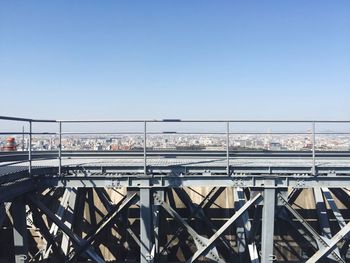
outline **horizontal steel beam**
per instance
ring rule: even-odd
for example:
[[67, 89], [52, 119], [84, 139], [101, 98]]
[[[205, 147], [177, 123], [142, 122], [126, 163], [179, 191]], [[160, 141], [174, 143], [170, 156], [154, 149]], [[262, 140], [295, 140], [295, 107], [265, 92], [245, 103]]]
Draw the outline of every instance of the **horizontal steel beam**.
[[29, 179], [22, 179], [21, 181], [14, 183], [0, 185], [0, 203], [11, 201], [14, 198], [35, 190], [39, 186], [35, 184], [33, 180]]
[[235, 175], [230, 177], [226, 176], [203, 175], [199, 176], [144, 176], [144, 174], [133, 176], [125, 176], [121, 175], [115, 176], [104, 175], [87, 176], [74, 176], [54, 177], [50, 176], [38, 178], [37, 184], [47, 187], [105, 187], [109, 188], [120, 187], [140, 187], [141, 181], [148, 180], [150, 185], [154, 187], [204, 187], [208, 186], [213, 187], [250, 187], [263, 189], [265, 186], [265, 180], [270, 179], [275, 179], [275, 188], [286, 188], [290, 187], [297, 188], [305, 188], [322, 187], [335, 188], [350, 187], [350, 176], [340, 176], [331, 175], [314, 177], [316, 176], [288, 176], [284, 175], [278, 176], [266, 175]]

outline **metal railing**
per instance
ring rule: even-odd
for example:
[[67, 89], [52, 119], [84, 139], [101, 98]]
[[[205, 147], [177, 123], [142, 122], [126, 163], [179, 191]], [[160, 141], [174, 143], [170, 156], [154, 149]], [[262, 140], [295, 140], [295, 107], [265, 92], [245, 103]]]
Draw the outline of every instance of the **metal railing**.
[[[150, 151], [147, 151], [147, 136], [152, 135], [170, 134], [177, 135], [183, 134], [192, 135], [208, 134], [217, 135], [226, 135], [226, 170], [228, 175], [230, 175], [230, 135], [238, 134], [263, 135], [307, 135], [311, 136], [311, 148], [312, 164], [311, 171], [314, 175], [317, 173], [316, 168], [316, 135], [327, 134], [339, 134], [350, 135], [350, 132], [317, 132], [316, 129], [317, 124], [350, 124], [350, 121], [340, 120], [186, 120], [174, 119], [152, 120], [53, 120], [33, 119], [12, 117], [0, 116], [0, 121], [15, 121], [28, 123], [29, 127], [29, 132], [6, 132], [0, 131], [0, 135], [29, 135], [28, 156], [28, 169], [30, 176], [32, 173], [32, 165], [33, 159], [32, 140], [33, 135], [57, 135], [59, 140], [57, 158], [59, 162], [58, 167], [58, 173], [62, 175], [62, 155], [64, 151], [62, 149], [62, 136], [67, 135], [95, 135], [99, 134], [112, 135], [120, 134], [127, 135], [136, 135], [143, 136], [143, 169], [145, 174], [147, 174], [147, 157]], [[143, 132], [132, 131], [128, 132], [63, 132], [63, 124], [81, 124], [83, 123], [120, 123], [138, 123], [143, 124]], [[182, 132], [170, 131], [154, 132], [148, 131], [148, 124], [152, 123], [221, 123], [226, 125], [226, 132]], [[300, 124], [305, 124], [309, 125], [311, 132], [230, 132], [230, 124], [239, 124], [239, 123], [262, 124], [275, 123], [285, 124], [289, 123]], [[58, 124], [58, 132], [33, 132], [33, 123], [54, 123]]]

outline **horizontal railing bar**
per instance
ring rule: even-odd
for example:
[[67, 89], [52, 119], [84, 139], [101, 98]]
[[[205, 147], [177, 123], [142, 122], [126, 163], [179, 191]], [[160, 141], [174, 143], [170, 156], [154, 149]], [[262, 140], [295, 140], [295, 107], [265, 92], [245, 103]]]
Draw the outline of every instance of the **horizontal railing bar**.
[[162, 122], [190, 122], [194, 123], [198, 122], [203, 123], [209, 122], [218, 123], [228, 123], [226, 122], [235, 123], [350, 123], [350, 120], [281, 120], [261, 119], [257, 120], [239, 119], [229, 119], [215, 120], [211, 119], [195, 120], [187, 119], [189, 120], [175, 119], [164, 119], [158, 120], [154, 119], [144, 120], [140, 119], [132, 120], [115, 120], [117, 119], [93, 120], [89, 119], [85, 120], [64, 120], [36, 119], [23, 118], [15, 117], [4, 116], [0, 116], [0, 120], [26, 121], [27, 122], [47, 122], [78, 123], [90, 123], [94, 122], [101, 123], [106, 122], [104, 123], [116, 122], [114, 123], [126, 122], [130, 123], [135, 122], [135, 123], [140, 122], [144, 123], [145, 122], [153, 123]]
[[7, 131], [9, 132], [0, 132], [0, 135], [27, 135], [31, 133], [27, 132], [13, 132]]
[[60, 133], [54, 132], [32, 132], [32, 135], [57, 135]]
[[[142, 135], [144, 132], [62, 132], [62, 135]], [[230, 132], [229, 135], [310, 135], [310, 132]], [[200, 134], [209, 135], [225, 135], [228, 133], [222, 132], [187, 132], [165, 131], [160, 132], [148, 132], [147, 135], [158, 135], [156, 134], [163, 135], [171, 134], [188, 135], [202, 135]], [[350, 132], [316, 132], [315, 135], [350, 135]], [[0, 132], [0, 135], [29, 135], [29, 132]], [[59, 135], [59, 132], [33, 132], [32, 135]]]
[[[229, 135], [310, 135], [310, 132], [230, 132]], [[105, 135], [139, 135], [144, 134], [141, 132], [62, 132], [62, 134], [69, 135], [92, 135], [96, 134]], [[171, 134], [182, 134], [197, 135], [203, 134], [214, 135], [218, 134], [219, 135], [225, 135], [228, 133], [222, 132], [187, 132], [165, 131], [160, 132], [148, 132], [147, 134], [151, 135], [164, 134], [162, 135]], [[350, 135], [350, 132], [316, 132], [315, 135]], [[29, 135], [29, 132], [0, 132], [0, 135]], [[33, 132], [32, 135], [59, 135], [59, 133], [55, 132]]]
[[4, 116], [0, 116], [0, 120], [16, 121], [20, 121], [29, 122], [33, 120], [27, 118], [13, 117]]
[[31, 122], [45, 122], [45, 123], [49, 122], [53, 123], [57, 122], [56, 120], [42, 119], [34, 119], [26, 118], [14, 117], [4, 116], [0, 116], [0, 120], [16, 121]]
[[63, 132], [60, 134], [65, 135], [120, 135], [140, 135], [144, 133], [142, 132]]
[[29, 134], [36, 135], [56, 135], [59, 133], [55, 132], [31, 132], [33, 133], [27, 132], [0, 132], [0, 135], [31, 135]]
[[68, 123], [124, 123], [142, 123], [146, 122], [151, 123], [173, 122], [180, 123], [178, 122], [187, 123], [228, 123], [226, 122], [233, 123], [350, 123], [350, 121], [348, 120], [57, 120], [57, 122]]
[[[256, 150], [252, 149], [243, 151], [233, 149], [229, 152], [233, 154], [238, 153], [238, 154], [255, 153], [265, 153], [263, 154], [270, 153], [268, 154], [280, 153], [291, 154], [291, 155], [305, 152], [310, 153], [310, 149], [302, 150], [274, 150], [276, 151], [268, 150]], [[67, 149], [62, 151], [62, 153], [89, 153], [93, 154], [104, 153], [126, 153], [131, 152], [138, 153], [142, 153], [142, 149], [124, 150], [75, 150]], [[151, 152], [161, 152], [159, 153], [169, 152], [181, 154], [182, 153], [197, 153], [226, 152], [223, 150], [167, 150], [166, 147], [165, 150], [154, 149], [156, 150], [151, 150], [148, 146], [147, 149]], [[0, 158], [6, 157], [27, 156], [29, 151], [2, 152], [0, 150]], [[57, 149], [51, 150], [32, 150], [33, 155], [50, 155], [54, 156], [57, 155]], [[330, 153], [342, 154], [345, 153], [350, 155], [350, 151], [328, 150], [317, 150], [317, 153], [325, 154]]]

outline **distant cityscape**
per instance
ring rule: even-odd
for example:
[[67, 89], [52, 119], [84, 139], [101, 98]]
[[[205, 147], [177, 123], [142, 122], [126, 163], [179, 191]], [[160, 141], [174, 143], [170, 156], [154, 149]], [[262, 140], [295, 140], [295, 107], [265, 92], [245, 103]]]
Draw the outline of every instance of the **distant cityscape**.
[[[298, 135], [294, 134], [290, 135], [250, 134], [242, 135], [230, 135], [230, 139], [229, 150], [281, 151], [285, 150], [294, 151], [307, 151], [312, 149], [312, 140], [311, 135]], [[66, 135], [62, 137], [62, 150], [73, 151], [135, 151], [143, 149], [144, 141], [143, 136], [139, 135], [106, 135], [90, 136]], [[190, 150], [217, 151], [226, 150], [227, 139], [225, 135], [147, 135], [147, 150], [160, 151], [182, 150], [183, 151]], [[316, 135], [316, 149], [325, 151], [329, 150], [346, 151], [350, 151], [350, 135], [327, 135]], [[1, 151], [24, 151], [28, 150], [29, 144], [29, 140], [28, 136], [15, 135], [17, 136], [0, 136], [0, 147]], [[59, 136], [33, 135], [32, 142], [32, 149], [36, 151], [57, 150], [59, 146]]]

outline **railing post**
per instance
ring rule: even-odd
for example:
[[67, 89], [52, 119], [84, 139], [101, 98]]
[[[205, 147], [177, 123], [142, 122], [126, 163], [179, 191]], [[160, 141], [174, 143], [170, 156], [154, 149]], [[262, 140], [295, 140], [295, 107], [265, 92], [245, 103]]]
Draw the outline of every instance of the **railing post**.
[[29, 167], [28, 169], [29, 175], [32, 175], [32, 121], [29, 121], [29, 136], [28, 155]]
[[24, 126], [22, 126], [22, 152], [26, 151], [25, 150], [24, 141], [24, 134], [25, 130], [24, 132]]
[[227, 136], [226, 140], [227, 139], [226, 143], [227, 145], [226, 149], [227, 165], [227, 174], [230, 175], [230, 170], [229, 149], [230, 137], [229, 139], [230, 135], [230, 124], [228, 121], [226, 126], [227, 130]]
[[146, 140], [147, 134], [147, 123], [148, 122], [144, 121], [144, 174], [147, 175], [147, 155], [146, 150], [147, 144]]
[[315, 122], [312, 122], [312, 174], [315, 175], [316, 175], [316, 165], [315, 150], [316, 138], [315, 129], [316, 127]]
[[60, 176], [61, 174], [62, 169], [61, 171], [62, 160], [61, 162], [62, 158], [62, 122], [59, 122], [59, 146], [58, 151], [59, 151], [58, 153], [59, 157], [58, 155], [59, 163], [59, 168], [58, 166], [59, 171], [58, 172]]

